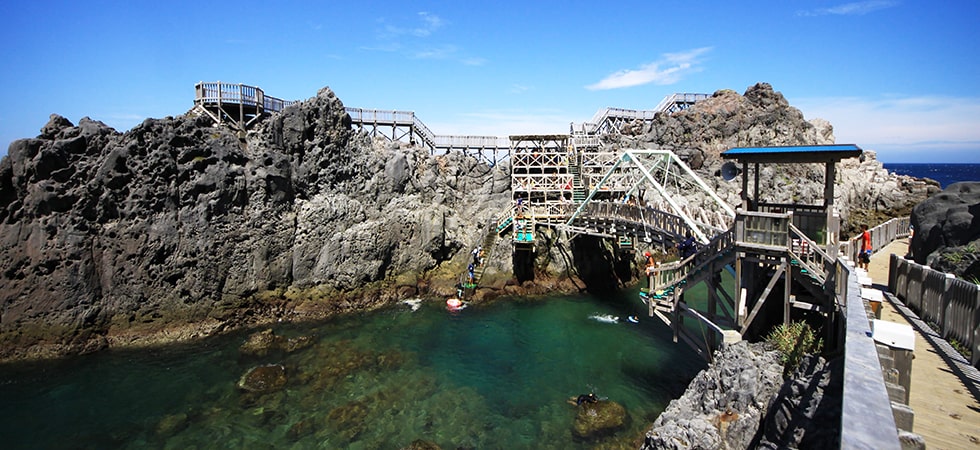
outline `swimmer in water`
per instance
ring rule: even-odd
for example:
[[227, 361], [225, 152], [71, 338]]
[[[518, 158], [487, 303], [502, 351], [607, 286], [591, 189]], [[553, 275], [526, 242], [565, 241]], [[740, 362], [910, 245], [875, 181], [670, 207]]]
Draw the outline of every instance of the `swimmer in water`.
[[587, 394], [582, 394], [576, 397], [569, 398], [568, 403], [578, 406], [582, 405], [584, 403], [594, 403], [598, 402], [598, 399], [594, 393]]

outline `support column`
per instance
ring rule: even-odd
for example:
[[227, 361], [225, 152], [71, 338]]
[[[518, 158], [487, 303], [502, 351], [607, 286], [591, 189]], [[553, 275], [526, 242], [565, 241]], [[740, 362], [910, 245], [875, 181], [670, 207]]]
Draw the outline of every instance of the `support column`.
[[836, 176], [835, 163], [829, 160], [826, 164], [825, 177], [824, 204], [826, 212], [826, 253], [832, 258], [836, 259], [838, 252], [838, 242], [839, 220], [834, 213], [834, 184]]

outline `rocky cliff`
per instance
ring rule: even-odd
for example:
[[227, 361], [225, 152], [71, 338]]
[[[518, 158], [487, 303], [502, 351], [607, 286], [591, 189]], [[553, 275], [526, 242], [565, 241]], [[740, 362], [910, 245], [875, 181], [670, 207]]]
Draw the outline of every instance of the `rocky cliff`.
[[[193, 115], [151, 119], [123, 134], [87, 117], [76, 125], [54, 114], [36, 138], [14, 141], [0, 164], [0, 354], [4, 358], [84, 352], [112, 345], [154, 339], [172, 340], [208, 334], [231, 327], [279, 319], [297, 320], [368, 308], [415, 295], [448, 295], [467, 264], [470, 248], [482, 242], [489, 222], [510, 206], [509, 165], [491, 166], [457, 153], [436, 156], [396, 143], [374, 141], [354, 130], [340, 100], [326, 87], [315, 96], [263, 120], [244, 136]], [[717, 153], [732, 146], [832, 143], [831, 125], [821, 120], [808, 121], [768, 84], [757, 84], [741, 95], [726, 89], [687, 110], [672, 115], [660, 114], [648, 125], [624, 129], [624, 134], [607, 142], [611, 147], [672, 147], [733, 203], [738, 199], [734, 186], [713, 176], [720, 164]], [[497, 295], [614, 288], [631, 278], [629, 261], [619, 261], [603, 242], [578, 238], [573, 245], [561, 244], [558, 236], [543, 231], [534, 260], [515, 256], [509, 243], [498, 239], [476, 299]], [[929, 192], [923, 182], [888, 174], [869, 152], [864, 160], [842, 162], [838, 204], [886, 212], [916, 203]], [[822, 167], [766, 167], [763, 190], [771, 201], [808, 200], [822, 193]]]
[[480, 225], [509, 205], [509, 172], [457, 154], [437, 158], [415, 149], [371, 141], [353, 131], [341, 101], [327, 88], [314, 98], [285, 109], [240, 139], [229, 129], [189, 115], [147, 121], [122, 135], [98, 122], [83, 118], [77, 126], [54, 115], [37, 138], [15, 141], [0, 165], [0, 256], [4, 262], [0, 282], [0, 352], [4, 357], [87, 351], [161, 331], [192, 336], [243, 323], [286, 317], [313, 317], [331, 312], [369, 308], [393, 298], [415, 296], [427, 273], [446, 265], [443, 283], [447, 292], [465, 263], [443, 264], [483, 237]]

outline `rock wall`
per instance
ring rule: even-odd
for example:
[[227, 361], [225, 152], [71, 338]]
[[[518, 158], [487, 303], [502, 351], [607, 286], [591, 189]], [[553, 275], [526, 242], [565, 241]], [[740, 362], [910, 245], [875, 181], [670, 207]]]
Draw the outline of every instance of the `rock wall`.
[[483, 239], [483, 224], [510, 205], [508, 167], [491, 167], [458, 154], [432, 158], [427, 152], [369, 140], [353, 131], [341, 101], [327, 88], [314, 98], [285, 109], [240, 139], [229, 129], [192, 116], [148, 120], [123, 135], [87, 117], [76, 126], [55, 114], [37, 138], [15, 141], [0, 164], [0, 257], [5, 262], [0, 279], [0, 357], [84, 352], [189, 323], [184, 333], [194, 335], [277, 317], [307, 317], [365, 308], [431, 288], [426, 274], [443, 272], [441, 286], [447, 293], [465, 266], [465, 250]]
[[715, 352], [712, 364], [697, 375], [680, 398], [672, 400], [647, 433], [642, 449], [686, 449], [693, 448], [716, 449], [748, 449], [767, 413], [770, 402], [780, 389], [783, 382], [782, 375], [783, 368], [777, 352], [765, 350], [764, 344], [753, 344], [743, 341], [725, 347]]

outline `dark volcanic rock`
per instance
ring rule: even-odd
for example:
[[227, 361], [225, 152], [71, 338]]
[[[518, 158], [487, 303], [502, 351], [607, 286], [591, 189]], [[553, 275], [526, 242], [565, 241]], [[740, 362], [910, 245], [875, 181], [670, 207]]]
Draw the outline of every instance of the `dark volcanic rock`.
[[272, 329], [267, 329], [262, 331], [254, 333], [248, 337], [239, 349], [242, 355], [255, 356], [263, 357], [275, 352], [281, 352], [288, 353], [311, 346], [314, 342], [311, 336], [304, 336], [293, 338], [289, 338], [275, 335]]
[[0, 164], [0, 259], [5, 260], [0, 277], [0, 358], [77, 352], [134, 339], [183, 324], [199, 324], [171, 336], [188, 336], [294, 314], [312, 316], [366, 308], [418, 291], [419, 276], [444, 264], [447, 290], [465, 266], [465, 254], [452, 263], [459, 250], [482, 240], [481, 225], [508, 206], [509, 175], [505, 166], [492, 167], [463, 155], [430, 156], [428, 152], [370, 139], [353, 131], [343, 105], [329, 89], [322, 89], [315, 98], [298, 103], [264, 121], [242, 139], [225, 126], [212, 126], [206, 118], [188, 116], [149, 119], [124, 134], [85, 118], [76, 127], [63, 117], [53, 116], [37, 138], [15, 141]]
[[911, 223], [915, 231], [911, 244], [912, 256], [917, 263], [926, 264], [936, 269], [952, 273], [965, 278], [980, 279], [980, 219], [980, 182], [964, 182], [951, 184], [943, 191], [914, 207], [911, 218]]

